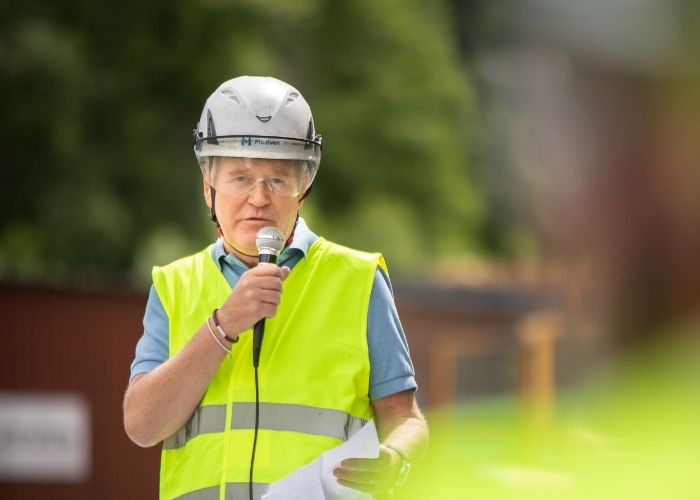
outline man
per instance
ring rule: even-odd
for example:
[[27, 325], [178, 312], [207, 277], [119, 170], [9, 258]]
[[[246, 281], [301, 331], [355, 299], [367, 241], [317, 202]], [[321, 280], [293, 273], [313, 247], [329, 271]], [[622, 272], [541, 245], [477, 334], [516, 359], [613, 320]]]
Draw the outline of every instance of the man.
[[[210, 248], [153, 271], [154, 281], [144, 319], [144, 335], [139, 342], [124, 403], [125, 430], [139, 446], [152, 446], [163, 440], [160, 487], [162, 499], [248, 499], [250, 477], [254, 498], [260, 498], [268, 485], [350, 438], [370, 417], [375, 419], [381, 444], [379, 459], [348, 459], [334, 472], [340, 484], [381, 497], [403, 480], [411, 462], [422, 458], [427, 442], [427, 427], [414, 398], [416, 386], [406, 342], [397, 316], [383, 260], [379, 254], [367, 254], [332, 244], [312, 233], [298, 214], [320, 164], [321, 137], [316, 134], [309, 106], [296, 89], [274, 78], [240, 77], [223, 83], [208, 100], [192, 140], [203, 175], [204, 197], [221, 236]], [[262, 227], [278, 227], [287, 242], [277, 265], [258, 265], [257, 234]], [[252, 366], [252, 326], [268, 317], [258, 373]], [[254, 437], [256, 391], [259, 387], [259, 434]], [[256, 452], [254, 466], [250, 472], [254, 445]]]

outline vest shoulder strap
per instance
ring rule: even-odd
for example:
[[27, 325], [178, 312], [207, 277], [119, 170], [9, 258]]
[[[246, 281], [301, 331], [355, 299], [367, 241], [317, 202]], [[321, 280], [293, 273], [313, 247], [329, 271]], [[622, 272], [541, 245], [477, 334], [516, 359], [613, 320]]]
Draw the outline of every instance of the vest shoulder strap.
[[357, 250], [335, 243], [329, 241], [321, 236], [310, 248], [308, 252], [307, 259], [311, 258], [315, 252], [325, 252], [330, 257], [334, 257], [348, 262], [357, 261], [357, 260], [368, 263], [373, 263], [380, 266], [387, 275], [389, 274], [387, 266], [381, 253], [373, 253]]

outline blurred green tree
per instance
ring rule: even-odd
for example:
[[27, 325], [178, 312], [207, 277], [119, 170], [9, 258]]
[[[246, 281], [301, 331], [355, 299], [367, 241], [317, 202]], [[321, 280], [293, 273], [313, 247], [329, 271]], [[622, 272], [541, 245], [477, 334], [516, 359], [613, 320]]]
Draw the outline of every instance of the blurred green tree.
[[264, 3], [247, 0], [123, 1], [39, 0], [0, 8], [0, 128], [0, 271], [19, 273], [94, 270], [130, 274], [147, 281], [149, 268], [201, 247], [214, 236], [201, 195], [200, 175], [188, 140], [206, 98], [222, 81], [244, 73], [276, 76], [299, 88], [310, 103], [326, 147], [315, 189], [303, 211], [315, 230], [341, 243], [386, 253], [392, 271], [412, 273], [430, 256], [480, 250], [484, 206], [470, 178], [468, 142], [473, 115], [472, 90], [454, 38], [449, 2], [388, 1], [272, 0]]

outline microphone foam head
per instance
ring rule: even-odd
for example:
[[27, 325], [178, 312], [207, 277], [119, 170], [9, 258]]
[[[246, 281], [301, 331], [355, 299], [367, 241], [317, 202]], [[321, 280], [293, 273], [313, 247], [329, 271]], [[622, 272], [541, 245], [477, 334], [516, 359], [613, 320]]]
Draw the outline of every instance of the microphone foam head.
[[282, 232], [278, 229], [274, 227], [264, 227], [257, 233], [256, 240], [256, 245], [259, 252], [264, 253], [273, 253], [278, 254], [284, 248], [286, 241]]

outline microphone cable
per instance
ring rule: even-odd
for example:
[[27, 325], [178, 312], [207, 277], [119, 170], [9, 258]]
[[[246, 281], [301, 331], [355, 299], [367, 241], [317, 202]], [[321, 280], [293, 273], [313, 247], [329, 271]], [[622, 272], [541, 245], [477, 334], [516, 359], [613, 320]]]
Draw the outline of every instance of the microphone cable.
[[257, 441], [259, 422], [259, 395], [258, 372], [258, 366], [254, 365], [255, 391], [255, 414], [254, 437], [251, 458], [249, 480], [249, 500], [254, 500], [253, 491], [253, 477], [254, 463]]
[[[263, 318], [255, 324], [253, 331], [253, 344], [252, 348], [255, 386], [255, 415], [254, 436], [251, 456], [251, 460], [249, 478], [249, 500], [254, 500], [253, 483], [254, 464], [259, 426], [259, 385], [258, 370], [261, 348], [265, 327], [265, 318]], [[277, 264], [277, 257], [279, 253], [284, 248], [285, 240], [283, 233], [279, 229], [272, 227], [264, 227], [257, 234], [256, 239], [256, 243], [259, 253], [259, 265], [265, 263]]]
[[259, 426], [259, 385], [258, 370], [263, 332], [265, 328], [265, 317], [254, 326], [253, 353], [253, 360], [255, 387], [255, 415], [254, 434], [249, 477], [249, 500], [254, 500], [253, 493], [253, 478], [254, 464]]

